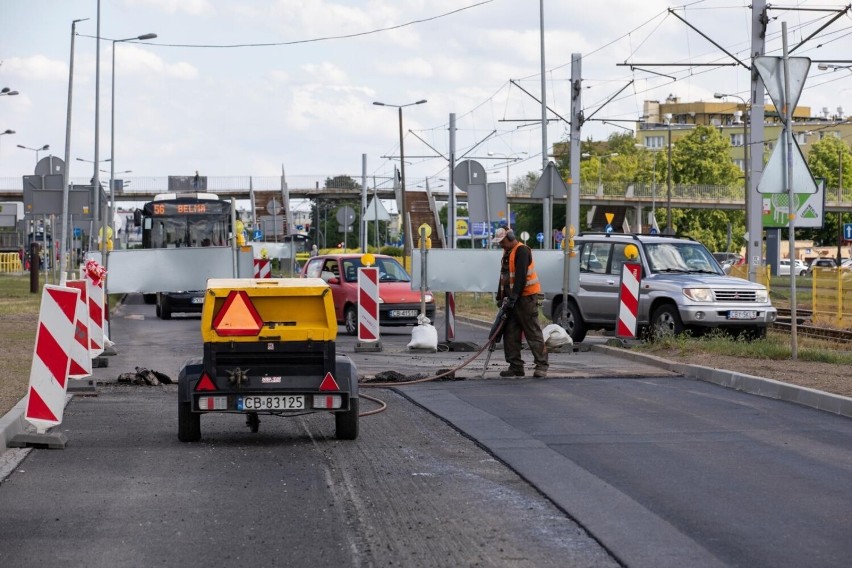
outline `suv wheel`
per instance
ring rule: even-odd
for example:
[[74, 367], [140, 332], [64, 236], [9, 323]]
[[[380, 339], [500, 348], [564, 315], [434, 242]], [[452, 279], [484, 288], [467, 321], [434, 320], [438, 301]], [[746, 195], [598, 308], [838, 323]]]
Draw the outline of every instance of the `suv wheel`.
[[663, 304], [655, 310], [651, 319], [651, 330], [653, 337], [681, 334], [685, 329], [676, 306], [671, 304]]
[[586, 335], [586, 327], [581, 315], [578, 307], [574, 302], [569, 300], [567, 306], [567, 320], [563, 315], [563, 307], [561, 302], [554, 306], [552, 321], [565, 329], [571, 337], [574, 343], [579, 343], [583, 341]]

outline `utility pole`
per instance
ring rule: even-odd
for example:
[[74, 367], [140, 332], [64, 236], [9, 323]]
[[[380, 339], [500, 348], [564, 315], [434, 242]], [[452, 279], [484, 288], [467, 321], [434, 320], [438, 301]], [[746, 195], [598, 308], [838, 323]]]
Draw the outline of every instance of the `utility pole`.
[[838, 230], [837, 253], [837, 264], [839, 268], [842, 261], [842, 244], [844, 239], [843, 222], [843, 213], [841, 205], [842, 201], [843, 175], [843, 157], [844, 153], [842, 147], [839, 151], [839, 170], [838, 193]]

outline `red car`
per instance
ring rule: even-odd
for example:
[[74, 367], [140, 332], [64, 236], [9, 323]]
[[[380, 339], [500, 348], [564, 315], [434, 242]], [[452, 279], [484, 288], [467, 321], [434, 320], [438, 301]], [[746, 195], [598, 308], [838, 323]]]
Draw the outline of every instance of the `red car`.
[[[321, 278], [327, 282], [331, 288], [336, 318], [339, 324], [344, 325], [347, 333], [357, 335], [358, 268], [362, 266], [362, 254], [331, 254], [312, 257], [306, 262], [301, 273], [302, 278]], [[379, 322], [381, 326], [412, 326], [418, 324], [417, 317], [420, 312], [421, 304], [420, 291], [412, 290], [410, 277], [401, 264], [391, 256], [374, 254], [375, 265], [379, 270]], [[431, 292], [425, 292], [426, 316], [434, 322], [435, 302]]]

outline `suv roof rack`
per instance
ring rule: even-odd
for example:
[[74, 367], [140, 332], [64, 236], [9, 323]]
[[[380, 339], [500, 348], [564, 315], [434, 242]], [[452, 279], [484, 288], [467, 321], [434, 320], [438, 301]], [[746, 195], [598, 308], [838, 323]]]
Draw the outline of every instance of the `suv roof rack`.
[[674, 235], [670, 235], [646, 233], [628, 233], [612, 232], [591, 231], [587, 232], [582, 232], [575, 236], [603, 236], [607, 237], [616, 236], [630, 237], [634, 240], [639, 240], [638, 237], [647, 237], [670, 238], [682, 239], [686, 240], [695, 241], [695, 239], [689, 236], [676, 234]]

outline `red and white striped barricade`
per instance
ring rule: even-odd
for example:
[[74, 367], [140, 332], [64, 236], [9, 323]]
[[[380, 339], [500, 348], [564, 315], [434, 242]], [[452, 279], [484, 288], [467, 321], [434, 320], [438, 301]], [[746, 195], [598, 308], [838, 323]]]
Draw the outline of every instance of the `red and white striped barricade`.
[[86, 280], [70, 280], [65, 283], [70, 288], [79, 289], [80, 295], [76, 308], [75, 340], [72, 344], [71, 353], [71, 361], [69, 371], [69, 378], [80, 379], [90, 376], [92, 372], [92, 358], [90, 354], [89, 325], [89, 310]]
[[254, 259], [254, 278], [271, 278], [271, 260], [267, 259]]
[[70, 351], [75, 340], [76, 312], [80, 294], [79, 289], [45, 284], [43, 291], [31, 370], [26, 408], [24, 418], [36, 428], [38, 434], [44, 434], [48, 428], [62, 423], [69, 368], [71, 361]]
[[370, 350], [374, 351], [381, 350], [379, 323], [379, 270], [375, 267], [360, 267], [358, 271], [358, 310], [357, 329], [358, 327], [356, 350]]
[[90, 355], [93, 359], [103, 353], [106, 339], [104, 328], [104, 279], [106, 272], [95, 260], [88, 260], [84, 271], [87, 288], [89, 311], [89, 325]]
[[619, 297], [619, 311], [616, 332], [616, 337], [634, 339], [637, 333], [637, 320], [640, 288], [641, 270], [641, 265], [638, 263], [624, 263], [622, 266], [622, 273]]

